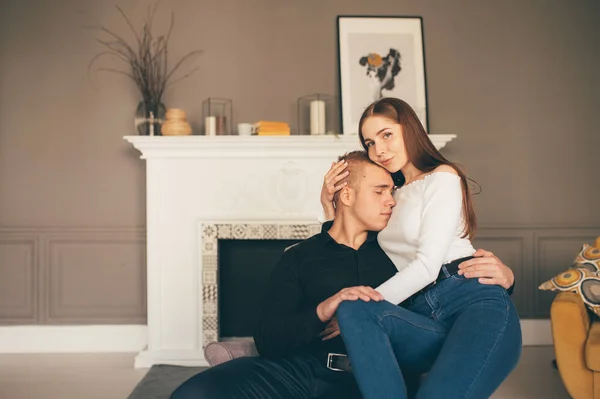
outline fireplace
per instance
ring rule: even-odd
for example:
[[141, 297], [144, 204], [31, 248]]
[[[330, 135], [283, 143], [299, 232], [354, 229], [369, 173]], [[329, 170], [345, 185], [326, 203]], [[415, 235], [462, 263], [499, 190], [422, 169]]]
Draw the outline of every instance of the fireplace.
[[[219, 335], [219, 298], [218, 262], [220, 249], [227, 246], [226, 240], [283, 240], [291, 242], [308, 237], [319, 230], [318, 217], [321, 211], [319, 199], [323, 176], [337, 156], [360, 147], [357, 136], [312, 136], [262, 137], [256, 136], [153, 136], [129, 136], [125, 137], [140, 153], [146, 164], [148, 347], [136, 357], [135, 367], [149, 367], [155, 364], [170, 364], [194, 366], [206, 366], [203, 348], [208, 341], [228, 338]], [[437, 148], [442, 148], [454, 135], [429, 135]], [[282, 248], [275, 247], [268, 250], [273, 258]], [[248, 251], [248, 248], [238, 248], [231, 251]], [[223, 317], [223, 323], [230, 323], [229, 317]], [[227, 282], [222, 288], [228, 290]]]
[[203, 346], [212, 341], [227, 339], [247, 338], [252, 335], [262, 305], [271, 271], [286, 248], [319, 232], [321, 228], [320, 224], [234, 223], [201, 224], [202, 246], [201, 250], [203, 267], [202, 278], [202, 295], [203, 307], [202, 312]]
[[[301, 241], [299, 240], [258, 239], [218, 239], [217, 298], [216, 302], [218, 318], [216, 322], [218, 329], [216, 333], [218, 340], [234, 340], [247, 338], [252, 336], [256, 328], [267, 292], [270, 274], [285, 250], [289, 247]], [[211, 298], [203, 297], [203, 320], [207, 320], [210, 316], [207, 311], [207, 304]], [[205, 328], [205, 344], [208, 334]]]

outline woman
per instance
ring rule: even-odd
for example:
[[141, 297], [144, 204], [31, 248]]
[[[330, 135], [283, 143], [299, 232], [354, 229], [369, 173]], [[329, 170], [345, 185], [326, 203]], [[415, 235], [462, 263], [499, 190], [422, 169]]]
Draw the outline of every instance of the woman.
[[[392, 173], [397, 187], [394, 197], [397, 203], [387, 227], [378, 236], [379, 244], [397, 267], [398, 273], [377, 288], [386, 300], [379, 302], [345, 301], [338, 310], [337, 318], [357, 382], [365, 399], [407, 398], [405, 377], [426, 372], [415, 397], [425, 399], [446, 398], [488, 398], [517, 365], [521, 350], [521, 332], [517, 312], [506, 290], [492, 281], [466, 278], [459, 265], [467, 266], [483, 261], [473, 258], [476, 253], [470, 241], [475, 232], [476, 221], [466, 177], [458, 167], [443, 157], [432, 144], [412, 108], [400, 99], [384, 98], [369, 106], [364, 112], [359, 123], [360, 140], [370, 159]], [[418, 362], [408, 361], [412, 345], [423, 345], [429, 341], [438, 342], [439, 333], [445, 334], [443, 346], [431, 352], [436, 355]], [[414, 313], [428, 318], [417, 331], [413, 317]], [[326, 214], [332, 212], [331, 204], [324, 203]], [[348, 175], [342, 174], [330, 180], [338, 182]], [[322, 196], [330, 196], [325, 184]], [[326, 333], [335, 334], [334, 325]], [[335, 189], [344, 189], [343, 181]]]

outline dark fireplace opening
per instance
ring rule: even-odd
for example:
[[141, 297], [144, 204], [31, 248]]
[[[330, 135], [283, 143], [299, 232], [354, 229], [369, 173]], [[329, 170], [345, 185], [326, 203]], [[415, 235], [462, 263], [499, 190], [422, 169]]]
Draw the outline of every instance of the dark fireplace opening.
[[252, 337], [265, 297], [270, 275], [272, 270], [286, 248], [300, 241], [296, 240], [263, 239], [257, 240], [239, 240], [219, 239], [218, 259], [219, 277], [218, 286], [220, 338], [237, 337]]

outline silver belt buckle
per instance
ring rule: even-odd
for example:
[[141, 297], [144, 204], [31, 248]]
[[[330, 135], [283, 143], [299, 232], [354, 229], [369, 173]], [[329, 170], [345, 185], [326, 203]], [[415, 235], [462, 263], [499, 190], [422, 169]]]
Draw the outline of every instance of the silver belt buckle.
[[327, 359], [327, 368], [334, 371], [344, 372], [346, 370], [339, 369], [332, 366], [333, 358], [333, 356], [347, 357], [348, 356], [344, 354], [330, 353], [329, 352]]

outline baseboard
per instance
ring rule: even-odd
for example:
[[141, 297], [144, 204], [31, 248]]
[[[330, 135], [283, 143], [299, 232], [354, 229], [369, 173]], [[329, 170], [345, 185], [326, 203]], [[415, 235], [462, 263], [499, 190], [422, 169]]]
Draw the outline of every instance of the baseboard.
[[147, 325], [101, 325], [79, 326], [39, 326], [6, 326], [0, 327], [0, 353], [83, 353], [106, 352], [139, 352], [147, 346]]
[[[106, 352], [140, 352], [136, 361], [139, 367], [147, 367], [159, 360], [169, 363], [175, 363], [198, 366], [205, 366], [205, 361], [201, 354], [173, 353], [166, 357], [164, 352], [159, 356], [155, 353], [143, 351], [147, 344], [147, 326], [141, 325], [99, 325], [95, 326], [8, 326], [0, 327], [0, 353], [83, 353]], [[523, 346], [540, 346], [553, 344], [550, 324], [550, 320], [544, 319], [522, 319]]]

